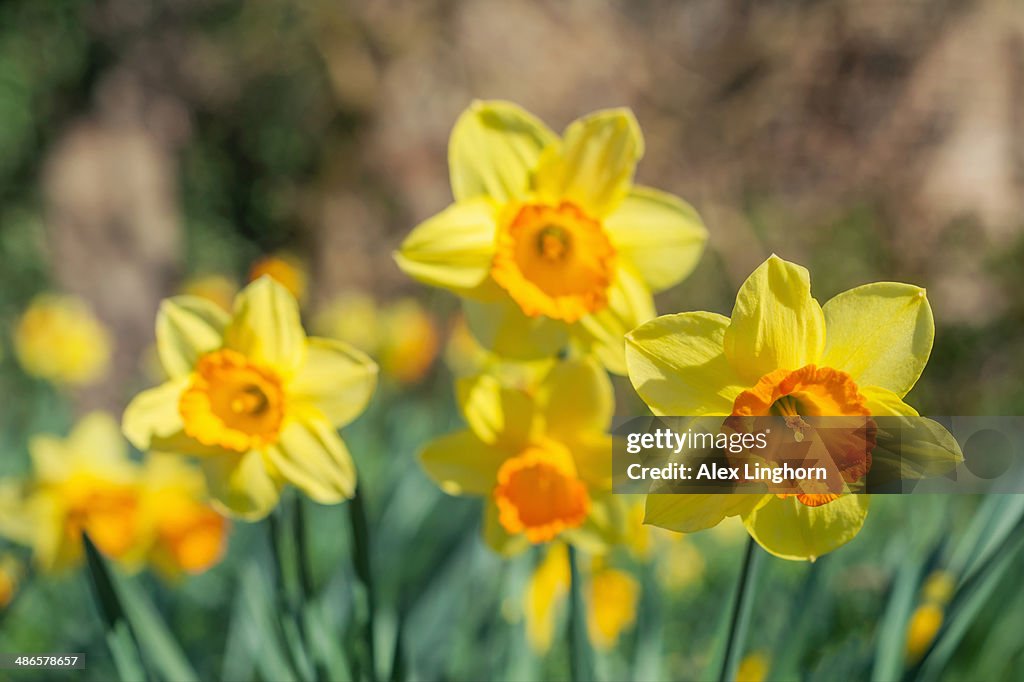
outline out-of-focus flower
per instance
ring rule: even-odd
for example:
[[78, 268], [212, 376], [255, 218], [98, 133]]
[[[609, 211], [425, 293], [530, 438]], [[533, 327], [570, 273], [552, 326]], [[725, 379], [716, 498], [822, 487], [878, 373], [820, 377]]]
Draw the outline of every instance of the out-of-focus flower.
[[740, 662], [735, 675], [735, 682], [764, 682], [767, 678], [770, 668], [770, 662], [768, 658], [765, 654], [759, 652], [755, 652], [745, 656]]
[[82, 419], [65, 439], [44, 435], [33, 437], [30, 446], [34, 474], [16, 507], [7, 496], [4, 522], [0, 524], [0, 530], [11, 539], [32, 547], [36, 564], [44, 571], [60, 570], [78, 564], [82, 557], [81, 533], [86, 532], [100, 551], [130, 569], [139, 568], [145, 550], [144, 529], [139, 517], [140, 497], [137, 466], [128, 459], [126, 445], [113, 418], [105, 413], [93, 413]]
[[148, 554], [150, 563], [167, 578], [174, 579], [183, 574], [196, 574], [204, 572], [220, 561], [226, 548], [229, 528], [229, 522], [208, 504], [206, 486], [201, 472], [178, 457], [169, 454], [153, 453], [147, 457], [142, 478], [142, 517], [152, 534], [152, 544]]
[[927, 602], [918, 606], [913, 613], [908, 624], [906, 636], [906, 655], [908, 662], [913, 663], [919, 660], [932, 644], [942, 625], [944, 618], [943, 608], [938, 604]]
[[249, 275], [249, 281], [254, 282], [264, 276], [269, 276], [287, 289], [300, 303], [304, 303], [307, 295], [308, 277], [304, 263], [297, 257], [291, 254], [279, 253], [259, 259], [252, 265]]
[[378, 360], [383, 374], [402, 384], [416, 384], [426, 375], [438, 354], [440, 336], [435, 322], [419, 302], [412, 298], [403, 298], [387, 304], [378, 305], [371, 296], [361, 293], [349, 293], [341, 296], [327, 307], [317, 318], [315, 328], [323, 334], [349, 343]]
[[346, 292], [333, 299], [316, 317], [314, 328], [316, 333], [348, 343], [372, 356], [376, 355], [381, 344], [381, 313], [375, 299], [365, 292]]
[[4, 554], [0, 556], [0, 614], [8, 607], [17, 593], [22, 573], [22, 568], [20, 562], [13, 556], [9, 554]]
[[508, 358], [527, 359], [554, 355], [568, 343], [595, 353], [610, 370], [624, 374], [623, 339], [626, 332], [655, 315], [651, 294], [680, 282], [697, 265], [707, 234], [695, 210], [671, 194], [632, 185], [635, 166], [643, 154], [643, 139], [633, 114], [627, 109], [601, 110], [570, 124], [561, 138], [524, 110], [506, 101], [474, 102], [457, 120], [449, 142], [449, 161], [454, 204], [414, 229], [395, 256], [404, 272], [426, 284], [450, 289], [464, 298], [468, 324], [485, 347]]
[[181, 288], [181, 295], [193, 296], [210, 301], [226, 311], [230, 311], [235, 297], [238, 291], [238, 286], [235, 281], [221, 274], [208, 274], [191, 278], [185, 281]]
[[635, 623], [640, 590], [639, 582], [631, 575], [623, 571], [607, 567], [603, 567], [594, 572], [590, 579], [588, 626], [591, 640], [596, 648], [607, 651], [617, 644], [620, 634]]
[[15, 351], [20, 363], [26, 372], [57, 384], [80, 385], [92, 383], [106, 374], [112, 351], [112, 341], [108, 332], [83, 301], [73, 296], [49, 294], [42, 294], [33, 299], [17, 324], [14, 335]]
[[706, 565], [703, 556], [688, 537], [677, 535], [674, 540], [664, 543], [664, 547], [657, 565], [657, 576], [661, 585], [670, 590], [682, 590], [694, 584], [703, 576]]
[[956, 588], [956, 580], [954, 575], [947, 571], [941, 570], [935, 570], [927, 577], [921, 590], [923, 599], [942, 606], [948, 604], [954, 593]]
[[426, 472], [449, 494], [486, 496], [485, 538], [494, 549], [507, 554], [556, 538], [594, 548], [603, 548], [607, 540], [620, 538], [625, 514], [620, 501], [611, 494], [610, 437], [606, 432], [612, 416], [613, 399], [610, 381], [604, 371], [591, 360], [568, 360], [555, 365], [535, 387], [509, 387], [491, 374], [460, 380], [457, 385], [458, 402], [469, 428], [431, 441], [420, 455]]
[[420, 381], [429, 370], [437, 356], [440, 344], [439, 333], [435, 322], [415, 299], [405, 298], [394, 302], [386, 308], [383, 318], [382, 344], [378, 355], [383, 373], [404, 384], [411, 384]]
[[305, 336], [295, 298], [272, 278], [262, 277], [239, 293], [231, 316], [208, 301], [192, 297], [178, 297], [164, 301], [157, 319], [157, 341], [162, 363], [171, 380], [136, 397], [125, 412], [123, 426], [126, 436], [140, 449], [195, 456], [202, 465], [213, 498], [231, 513], [251, 520], [263, 517], [276, 505], [282, 487], [290, 482], [318, 502], [332, 505], [352, 496], [357, 475], [347, 448], [335, 430], [356, 418], [367, 405], [376, 385], [377, 367], [365, 354], [339, 341]]
[[528, 582], [525, 594], [525, 620], [527, 639], [532, 649], [540, 654], [549, 651], [552, 642], [557, 611], [568, 593], [570, 578], [570, 570], [567, 547], [562, 543], [550, 543], [544, 558], [535, 569]]
[[[808, 270], [773, 255], [749, 277], [739, 290], [731, 318], [701, 311], [660, 317], [635, 329], [627, 337], [627, 361], [633, 386], [656, 415], [829, 416], [917, 416], [916, 411], [902, 400], [918, 379], [928, 360], [934, 335], [932, 313], [923, 289], [900, 283], [872, 283], [839, 294], [822, 307], [811, 295]], [[868, 512], [867, 494], [695, 495], [649, 495], [646, 522], [681, 532], [693, 532], [716, 525], [727, 516], [741, 515], [749, 534], [770, 553], [789, 559], [814, 559], [854, 539]], [[963, 457], [954, 439], [948, 437], [922, 456], [950, 466]]]

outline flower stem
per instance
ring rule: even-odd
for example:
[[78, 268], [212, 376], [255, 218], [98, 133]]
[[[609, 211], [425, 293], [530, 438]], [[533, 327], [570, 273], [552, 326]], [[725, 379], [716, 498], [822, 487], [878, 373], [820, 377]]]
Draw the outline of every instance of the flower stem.
[[368, 519], [361, 491], [361, 486], [357, 485], [353, 498], [349, 502], [348, 506], [353, 542], [353, 563], [356, 575], [363, 586], [365, 594], [366, 616], [364, 635], [369, 659], [368, 674], [370, 680], [377, 680], [375, 622], [376, 602], [371, 563]]
[[748, 538], [745, 554], [738, 581], [736, 596], [733, 602], [729, 629], [718, 677], [719, 682], [726, 682], [734, 679], [742, 652], [750, 617], [757, 578], [764, 553], [757, 546], [753, 538]]
[[585, 609], [581, 592], [581, 582], [576, 551], [573, 545], [568, 545], [568, 552], [570, 571], [570, 598], [569, 631], [570, 667], [571, 679], [575, 682], [589, 682], [595, 679], [593, 660], [593, 654], [586, 627]]

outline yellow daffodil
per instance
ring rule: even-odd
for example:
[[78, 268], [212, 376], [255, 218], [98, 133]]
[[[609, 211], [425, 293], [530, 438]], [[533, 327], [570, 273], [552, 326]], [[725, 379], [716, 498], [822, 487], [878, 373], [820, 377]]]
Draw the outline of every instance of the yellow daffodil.
[[550, 648], [553, 641], [557, 611], [568, 594], [571, 576], [567, 547], [562, 543], [550, 543], [543, 559], [535, 568], [527, 584], [525, 595], [525, 621], [527, 640], [531, 648], [538, 653], [546, 653]]
[[141, 517], [150, 530], [152, 542], [147, 559], [165, 578], [176, 579], [182, 574], [196, 574], [204, 572], [220, 561], [226, 548], [229, 525], [227, 520], [208, 504], [206, 485], [201, 472], [178, 457], [166, 454], [154, 453], [149, 455], [145, 464], [141, 484]]
[[185, 281], [180, 290], [181, 295], [193, 296], [204, 299], [214, 303], [226, 311], [230, 311], [234, 298], [238, 291], [238, 286], [235, 281], [223, 275], [217, 274], [208, 274], [195, 277]]
[[909, 663], [915, 663], [921, 658], [931, 645], [940, 630], [944, 620], [944, 613], [942, 605], [927, 602], [918, 606], [912, 614], [909, 621], [906, 634], [906, 658]]
[[633, 184], [634, 168], [644, 152], [641, 130], [628, 109], [601, 110], [571, 123], [560, 138], [526, 111], [509, 102], [474, 102], [457, 120], [449, 141], [449, 162], [454, 204], [414, 229], [395, 256], [399, 265], [409, 275], [425, 283], [453, 290], [464, 298], [468, 324], [484, 346], [501, 355], [521, 359], [553, 355], [568, 343], [595, 353], [610, 370], [624, 374], [623, 335], [655, 314], [651, 294], [680, 282], [697, 265], [707, 234], [694, 209], [673, 195]]
[[345, 342], [371, 355], [376, 354], [381, 344], [381, 323], [382, 311], [373, 296], [364, 292], [355, 291], [344, 293], [334, 298], [316, 315], [313, 328], [318, 334]]
[[740, 662], [735, 675], [735, 682], [763, 682], [768, 678], [768, 674], [770, 670], [770, 662], [765, 654], [759, 652], [755, 652], [745, 656]]
[[351, 497], [357, 477], [349, 452], [335, 429], [352, 421], [365, 407], [376, 385], [377, 366], [362, 353], [341, 342], [305, 336], [295, 298], [272, 278], [264, 277], [247, 286], [236, 299], [231, 316], [206, 300], [182, 296], [164, 301], [157, 320], [157, 345], [169, 381], [136, 397], [125, 412], [123, 423], [124, 434], [140, 449], [196, 456], [201, 464], [214, 499], [233, 514], [250, 519], [263, 517], [276, 505], [282, 485], [292, 483], [318, 502], [332, 504]]
[[299, 258], [291, 254], [280, 253], [261, 258], [252, 265], [249, 275], [249, 281], [253, 282], [264, 276], [269, 276], [287, 289], [300, 303], [304, 303], [307, 295], [308, 277], [305, 266]]
[[14, 342], [17, 358], [26, 372], [57, 384], [80, 385], [92, 383], [102, 377], [107, 372], [112, 350], [112, 342], [108, 332], [83, 301], [75, 297], [62, 295], [42, 294], [33, 299], [17, 324], [14, 335]]
[[588, 605], [588, 629], [591, 641], [596, 649], [609, 650], [616, 645], [622, 633], [635, 623], [640, 591], [639, 582], [629, 573], [609, 567], [602, 567], [594, 572], [590, 579]]
[[620, 535], [625, 511], [611, 494], [611, 442], [606, 430], [612, 417], [613, 401], [610, 380], [600, 367], [590, 360], [572, 360], [556, 364], [536, 386], [508, 387], [491, 374], [459, 380], [457, 391], [460, 407], [469, 428], [440, 438], [427, 445], [420, 458], [427, 472], [447, 493], [486, 496], [485, 537], [490, 545], [505, 554], [558, 538], [586, 546], [601, 547], [606, 540]]
[[411, 298], [403, 298], [392, 303], [385, 309], [382, 332], [383, 342], [378, 354], [382, 372], [403, 384], [412, 384], [421, 381], [432, 366], [437, 356], [440, 345], [440, 336], [435, 322], [419, 302]]
[[[656, 415], [697, 416], [701, 415], [866, 416], [916, 416], [917, 412], [903, 401], [927, 364], [934, 335], [933, 316], [923, 289], [906, 284], [884, 282], [865, 285], [839, 294], [822, 306], [811, 296], [808, 270], [773, 256], [756, 269], [739, 290], [731, 318], [703, 311], [660, 317], [632, 331], [627, 337], [627, 361], [633, 386]], [[789, 559], [813, 559], [854, 539], [868, 512], [868, 495], [649, 495], [645, 521], [684, 533], [712, 527], [728, 516], [740, 515], [752, 537], [770, 553]], [[961, 456], [954, 440], [935, 455], [951, 463]]]
[[[0, 531], [13, 540], [32, 547], [36, 563], [45, 571], [59, 570], [78, 564], [82, 558], [81, 533], [86, 532], [100, 551], [131, 569], [140, 567], [144, 551], [144, 529], [139, 517], [140, 497], [137, 466], [128, 459], [127, 447], [113, 418], [103, 413], [93, 413], [80, 421], [66, 439], [45, 435], [34, 437], [30, 444], [34, 475], [16, 509], [6, 509]], [[13, 506], [9, 498], [4, 507]]]
[[15, 557], [9, 554], [4, 554], [0, 556], [0, 613], [2, 613], [11, 603], [17, 593], [22, 573], [21, 565]]

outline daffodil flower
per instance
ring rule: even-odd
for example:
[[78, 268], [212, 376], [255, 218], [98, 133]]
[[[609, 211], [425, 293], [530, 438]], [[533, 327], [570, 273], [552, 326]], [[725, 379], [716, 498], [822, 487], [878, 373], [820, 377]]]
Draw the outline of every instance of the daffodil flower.
[[572, 360], [556, 364], [537, 386], [509, 387], [490, 374], [459, 380], [457, 391], [460, 407], [469, 428], [434, 440], [420, 453], [424, 468], [443, 490], [454, 495], [468, 494], [487, 498], [484, 529], [487, 542], [499, 552], [510, 554], [529, 546], [559, 538], [585, 547], [598, 548], [622, 533], [625, 512], [611, 494], [611, 442], [606, 430], [612, 417], [613, 403], [611, 384], [605, 372], [591, 360]]
[[530, 359], [554, 354], [568, 343], [597, 355], [612, 372], [625, 373], [623, 334], [655, 315], [651, 294], [677, 284], [697, 265], [707, 234], [694, 209], [673, 195], [633, 184], [634, 168], [643, 154], [643, 140], [635, 118], [628, 109], [602, 110], [571, 123], [560, 138], [527, 112], [508, 102], [474, 102], [458, 119], [449, 142], [449, 162], [454, 204], [418, 226], [408, 237], [395, 257], [405, 273], [427, 284], [453, 290], [464, 298], [466, 315], [474, 335], [490, 350], [509, 358]]
[[140, 449], [195, 456], [203, 467], [213, 499], [232, 514], [249, 519], [264, 517], [276, 504], [283, 485], [292, 483], [316, 501], [333, 505], [352, 496], [357, 475], [348, 450], [336, 430], [362, 413], [376, 386], [377, 367], [366, 355], [341, 342], [307, 337], [301, 325], [296, 299], [279, 283], [264, 276], [240, 292], [231, 315], [206, 300], [181, 296], [163, 302], [156, 325], [158, 351], [169, 381], [134, 398], [122, 419], [125, 436]]
[[[917, 417], [917, 412], [903, 401], [927, 364], [934, 337], [933, 316], [923, 289], [907, 284], [884, 282], [864, 285], [839, 294], [821, 307], [811, 295], [808, 270], [773, 256], [756, 269], [739, 290], [731, 318], [703, 311], [662, 316], [632, 331], [627, 337], [627, 362], [632, 385], [655, 414], [668, 416], [737, 415]], [[741, 516], [750, 535], [770, 553], [789, 559], [813, 559], [854, 539], [868, 514], [869, 496], [861, 494], [811, 495], [648, 495], [646, 522], [682, 532], [692, 532], [713, 526], [728, 516]], [[951, 437], [935, 455], [951, 463], [962, 456]]]
[[209, 569], [221, 560], [226, 550], [229, 522], [208, 503], [206, 484], [200, 471], [180, 457], [163, 453], [152, 453], [147, 456], [140, 478], [141, 498], [140, 516], [152, 541], [147, 557], [148, 562], [167, 579], [174, 580], [185, 574], [199, 574]]
[[138, 484], [138, 467], [128, 458], [127, 447], [113, 418], [105, 413], [93, 413], [82, 419], [65, 439], [47, 435], [36, 436], [29, 442], [34, 476], [17, 496], [10, 487], [0, 498], [0, 534], [32, 548], [35, 562], [44, 571], [58, 571], [81, 563], [83, 554], [81, 535], [87, 533], [100, 551], [132, 571], [141, 567], [145, 551], [145, 533], [139, 517], [140, 491]]

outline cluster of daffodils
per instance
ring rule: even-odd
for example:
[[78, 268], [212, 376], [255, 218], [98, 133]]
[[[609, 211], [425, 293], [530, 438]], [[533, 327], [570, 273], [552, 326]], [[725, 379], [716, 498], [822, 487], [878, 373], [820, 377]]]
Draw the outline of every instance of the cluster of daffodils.
[[[535, 543], [568, 543], [597, 551], [644, 536], [631, 528], [629, 506], [610, 492], [611, 449], [606, 431], [613, 408], [608, 373], [625, 374], [654, 415], [723, 417], [917, 417], [904, 398], [922, 373], [932, 347], [934, 324], [924, 289], [897, 283], [868, 284], [842, 293], [822, 306], [812, 297], [807, 270], [772, 255], [740, 287], [731, 318], [703, 311], [655, 317], [652, 294], [679, 283], [696, 267], [707, 236], [696, 211], [675, 196], [633, 184], [634, 169], [644, 150], [637, 121], [627, 109], [600, 111], [571, 123], [560, 137], [518, 106], [504, 102], [475, 102], [459, 117], [449, 141], [449, 162], [454, 203], [413, 230], [396, 254], [398, 265], [415, 280], [455, 292], [463, 301], [464, 324], [456, 329], [447, 359], [460, 378], [456, 393], [467, 429], [436, 439], [421, 452], [424, 468], [446, 493], [477, 495], [487, 500], [484, 529], [487, 542], [505, 554]], [[643, 523], [686, 534], [715, 526], [737, 516], [753, 539], [771, 553], [791, 560], [812, 560], [854, 539], [866, 519], [869, 496], [846, 491], [752, 495], [647, 495]], [[538, 567], [525, 612], [541, 624], [565, 580], [556, 549]], [[950, 466], [962, 457], [952, 438], [934, 437], [918, 450], [921, 468]], [[616, 577], [593, 583], [622, 597], [611, 601], [628, 602], [629, 587]], [[596, 641], [629, 619], [607, 617], [606, 627], [591, 627]], [[534, 638], [542, 644], [550, 627], [540, 625]]]
[[87, 534], [100, 551], [130, 571], [148, 564], [168, 578], [200, 573], [219, 562], [225, 550], [229, 528], [227, 520], [210, 505], [202, 476], [195, 468], [167, 455], [151, 455], [141, 464], [131, 459], [116, 421], [109, 414], [96, 412], [84, 417], [66, 438], [44, 435], [35, 436], [30, 445], [33, 473], [25, 483], [8, 480], [0, 491], [0, 535], [31, 548], [36, 566], [44, 572], [60, 571], [80, 564], [83, 558], [82, 533]]

